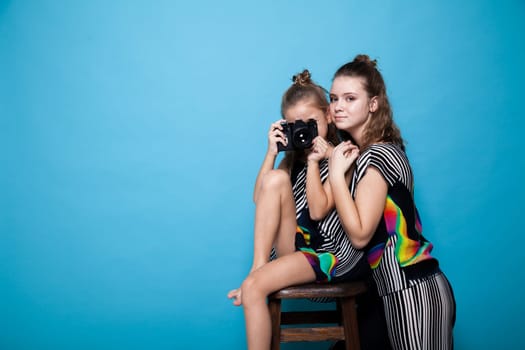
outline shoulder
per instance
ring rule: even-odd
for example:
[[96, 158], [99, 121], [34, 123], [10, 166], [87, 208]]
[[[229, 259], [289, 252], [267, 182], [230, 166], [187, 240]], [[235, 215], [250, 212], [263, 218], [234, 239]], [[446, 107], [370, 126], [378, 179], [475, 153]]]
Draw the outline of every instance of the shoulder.
[[391, 186], [401, 178], [399, 177], [410, 176], [411, 173], [407, 157], [404, 151], [397, 145], [390, 143], [379, 143], [377, 144], [372, 144], [362, 152], [356, 163], [356, 169], [358, 173], [358, 178], [365, 174], [367, 168], [371, 166], [377, 168], [382, 175]]
[[394, 144], [390, 143], [379, 143], [371, 145], [364, 150], [358, 160], [358, 162], [364, 162], [372, 160], [384, 162], [402, 162], [407, 161], [406, 155], [404, 151], [398, 146]]

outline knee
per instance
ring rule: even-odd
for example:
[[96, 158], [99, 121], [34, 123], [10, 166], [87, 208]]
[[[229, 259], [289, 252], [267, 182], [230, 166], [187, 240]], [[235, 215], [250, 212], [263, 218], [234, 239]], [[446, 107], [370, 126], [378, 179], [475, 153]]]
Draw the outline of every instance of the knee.
[[290, 178], [287, 172], [283, 170], [279, 169], [274, 169], [265, 174], [262, 180], [261, 186], [263, 190], [271, 190], [273, 191], [292, 186], [291, 185]]
[[241, 286], [242, 302], [244, 307], [248, 307], [262, 301], [265, 301], [266, 296], [263, 290], [262, 286], [255, 276], [249, 275], [244, 281]]

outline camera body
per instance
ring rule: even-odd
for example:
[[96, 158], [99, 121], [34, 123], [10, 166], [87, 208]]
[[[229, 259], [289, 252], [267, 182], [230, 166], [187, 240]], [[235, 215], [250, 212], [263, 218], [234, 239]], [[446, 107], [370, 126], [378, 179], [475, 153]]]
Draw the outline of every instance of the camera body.
[[318, 136], [317, 122], [313, 119], [309, 119], [309, 120], [305, 122], [301, 120], [298, 120], [294, 123], [290, 123], [284, 122], [281, 124], [283, 128], [283, 132], [288, 142], [286, 146], [279, 142], [277, 143], [278, 151], [291, 151], [302, 150], [310, 148], [314, 139]]

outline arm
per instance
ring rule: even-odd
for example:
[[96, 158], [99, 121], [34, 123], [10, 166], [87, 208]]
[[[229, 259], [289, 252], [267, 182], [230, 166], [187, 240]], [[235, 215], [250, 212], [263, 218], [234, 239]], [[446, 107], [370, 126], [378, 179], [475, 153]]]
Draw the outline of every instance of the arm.
[[318, 137], [314, 140], [314, 144], [312, 150], [307, 158], [308, 164], [306, 182], [306, 195], [311, 219], [316, 220], [322, 220], [334, 206], [334, 202], [329, 180], [327, 179], [323, 185], [320, 174], [319, 162], [326, 157], [327, 159], [333, 148], [330, 144], [328, 144], [322, 137]]
[[255, 203], [258, 197], [259, 191], [259, 190], [261, 186], [262, 179], [266, 173], [274, 168], [274, 166], [276, 158], [276, 154], [272, 154], [269, 152], [267, 152], [259, 171], [256, 180], [254, 188], [254, 190], [253, 199]]
[[333, 192], [334, 200], [337, 211], [343, 227], [350, 239], [354, 247], [361, 249], [366, 246], [374, 234], [383, 214], [388, 188], [387, 184], [385, 180], [377, 169], [373, 167], [369, 167], [357, 186], [355, 200], [351, 196], [345, 177], [345, 173], [358, 155], [355, 146], [351, 147], [341, 144], [343, 147], [336, 147], [333, 155], [330, 160], [330, 171], [329, 175]]
[[[268, 148], [264, 159], [257, 176], [254, 188], [253, 200], [256, 202], [258, 197], [259, 191], [261, 184], [263, 178], [266, 173], [274, 169], [275, 163], [278, 153], [277, 142], [280, 142], [286, 145], [287, 141], [282, 131], [281, 119], [272, 124], [268, 133]], [[280, 170], [286, 168], [287, 162], [283, 160], [279, 166]]]

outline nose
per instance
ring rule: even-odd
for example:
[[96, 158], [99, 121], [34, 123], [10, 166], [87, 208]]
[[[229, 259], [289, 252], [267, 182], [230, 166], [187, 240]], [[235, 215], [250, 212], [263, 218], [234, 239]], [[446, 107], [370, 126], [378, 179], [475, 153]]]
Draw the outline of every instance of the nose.
[[334, 107], [334, 111], [341, 111], [343, 110], [342, 103], [343, 103], [342, 99], [337, 99], [335, 102]]

